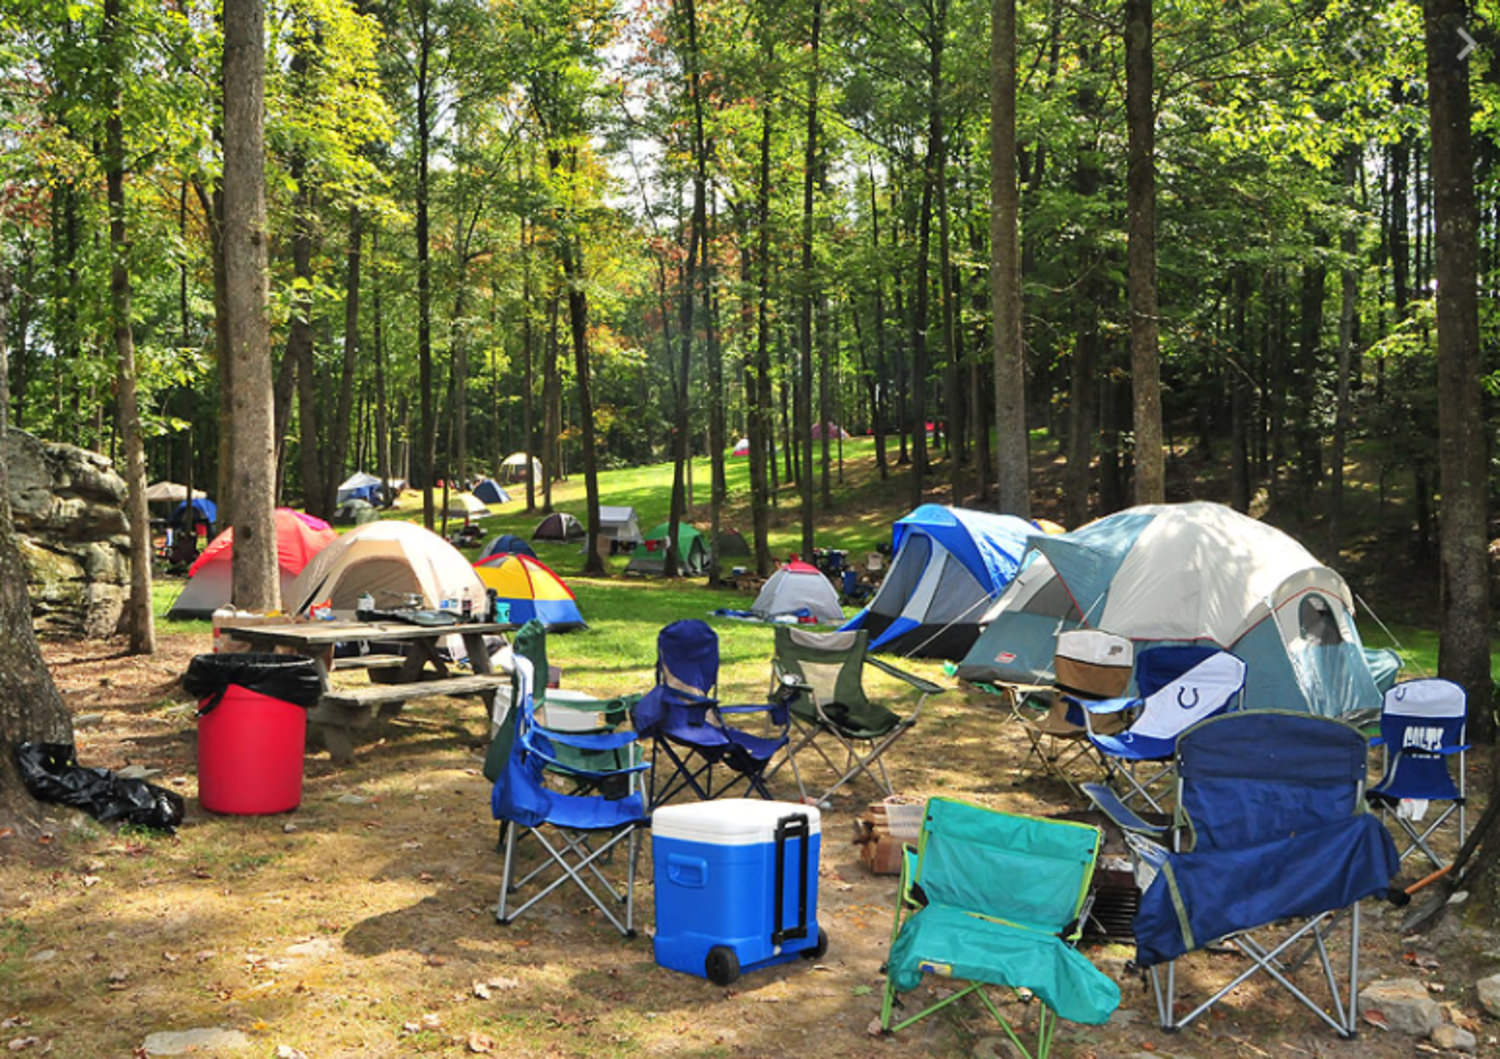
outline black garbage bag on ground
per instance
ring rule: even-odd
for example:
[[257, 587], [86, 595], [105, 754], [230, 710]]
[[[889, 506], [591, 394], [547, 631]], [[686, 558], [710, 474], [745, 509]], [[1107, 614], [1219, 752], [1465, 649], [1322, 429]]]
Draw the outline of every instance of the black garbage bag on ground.
[[207, 713], [218, 705], [228, 687], [235, 685], [297, 706], [310, 707], [316, 704], [323, 690], [314, 660], [296, 655], [261, 653], [229, 653], [225, 654], [202, 654], [195, 656], [181, 679], [184, 689], [201, 703], [199, 714]]
[[185, 816], [185, 800], [174, 792], [138, 779], [122, 779], [106, 768], [82, 767], [75, 761], [73, 744], [23, 742], [16, 747], [16, 759], [27, 789], [35, 798], [84, 810], [102, 822], [120, 821], [172, 833]]

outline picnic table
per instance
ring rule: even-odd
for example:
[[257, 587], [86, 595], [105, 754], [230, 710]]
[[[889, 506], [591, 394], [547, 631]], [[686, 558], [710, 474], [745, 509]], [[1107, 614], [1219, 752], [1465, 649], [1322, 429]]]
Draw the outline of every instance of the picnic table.
[[[316, 621], [222, 627], [222, 634], [248, 645], [251, 651], [274, 651], [280, 647], [308, 657], [314, 662], [322, 685], [322, 697], [309, 711], [308, 720], [337, 764], [352, 762], [355, 732], [400, 712], [409, 700], [436, 695], [481, 697], [490, 716], [497, 691], [510, 683], [509, 675], [494, 672], [484, 641], [486, 636], [503, 635], [517, 627], [510, 623], [474, 622], [445, 626], [425, 626], [393, 621]], [[454, 675], [440, 652], [440, 640], [451, 635], [461, 636], [473, 673]], [[389, 646], [399, 644], [408, 648], [404, 654], [381, 650], [334, 658], [332, 648], [340, 643]], [[372, 679], [368, 686], [346, 687], [333, 685], [332, 672], [362, 670]]]

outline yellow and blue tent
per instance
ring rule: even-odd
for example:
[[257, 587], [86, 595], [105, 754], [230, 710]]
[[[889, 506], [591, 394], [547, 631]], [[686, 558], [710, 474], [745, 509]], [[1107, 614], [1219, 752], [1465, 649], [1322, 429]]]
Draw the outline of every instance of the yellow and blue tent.
[[549, 632], [560, 632], [586, 626], [572, 591], [552, 569], [534, 557], [516, 553], [499, 553], [480, 560], [473, 565], [486, 588], [495, 590], [497, 603], [509, 604], [509, 620], [519, 626], [534, 618], [541, 621]]

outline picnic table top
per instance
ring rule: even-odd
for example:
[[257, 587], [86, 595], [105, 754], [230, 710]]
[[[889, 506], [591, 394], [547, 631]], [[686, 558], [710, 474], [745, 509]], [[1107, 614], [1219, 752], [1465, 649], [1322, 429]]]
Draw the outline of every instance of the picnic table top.
[[350, 641], [416, 641], [437, 639], [449, 635], [504, 635], [519, 627], [511, 623], [471, 622], [439, 626], [429, 626], [390, 621], [380, 622], [347, 621], [312, 621], [238, 626], [225, 624], [222, 628], [223, 633], [237, 640], [312, 648]]

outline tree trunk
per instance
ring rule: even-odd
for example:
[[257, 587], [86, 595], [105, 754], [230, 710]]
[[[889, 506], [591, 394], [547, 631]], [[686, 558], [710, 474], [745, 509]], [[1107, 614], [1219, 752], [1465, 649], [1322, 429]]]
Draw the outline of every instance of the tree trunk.
[[343, 353], [337, 397], [337, 409], [332, 426], [328, 463], [324, 470], [323, 511], [325, 517], [335, 509], [338, 484], [345, 476], [353, 408], [354, 380], [359, 348], [359, 301], [363, 218], [357, 206], [351, 206], [349, 213], [349, 230], [346, 257], [346, 285]]
[[522, 402], [523, 443], [520, 447], [526, 456], [525, 472], [526, 509], [528, 513], [535, 511], [536, 484], [532, 470], [531, 455], [535, 447], [535, 418], [533, 408], [536, 389], [534, 335], [534, 317], [532, 275], [532, 248], [534, 225], [523, 215], [520, 220], [520, 246], [522, 262], [522, 305], [523, 395]]
[[106, 123], [105, 156], [111, 265], [110, 276], [110, 298], [113, 338], [118, 359], [117, 392], [117, 413], [124, 442], [131, 569], [126, 618], [131, 654], [153, 654], [156, 647], [152, 606], [151, 529], [145, 496], [146, 470], [138, 402], [136, 357], [131, 326], [131, 284], [125, 214], [124, 176], [125, 172], [122, 87], [126, 65], [120, 20], [120, 0], [105, 0], [103, 11], [103, 42], [106, 53], [109, 107]]
[[393, 472], [392, 465], [390, 417], [385, 375], [385, 347], [384, 343], [382, 289], [380, 279], [378, 252], [379, 227], [372, 232], [371, 243], [372, 316], [372, 331], [375, 377], [375, 418], [377, 474], [382, 480], [383, 488], [389, 490]]
[[[297, 397], [299, 420], [299, 465], [301, 473], [303, 504], [314, 514], [326, 517], [330, 512], [321, 509], [324, 496], [322, 470], [324, 455], [319, 406], [321, 388], [316, 369], [312, 320], [312, 253], [313, 231], [316, 224], [312, 191], [305, 160], [299, 154], [291, 162], [291, 176], [298, 189], [294, 198], [293, 234], [291, 244], [295, 280], [285, 357], [295, 368], [297, 375]], [[294, 70], [303, 60], [300, 53], [293, 60]]]
[[1248, 514], [1250, 503], [1251, 462], [1250, 447], [1250, 377], [1252, 352], [1248, 316], [1251, 287], [1249, 269], [1242, 265], [1235, 270], [1232, 281], [1232, 323], [1234, 334], [1234, 358], [1230, 365], [1231, 375], [1231, 505], [1237, 511]]
[[[769, 544], [769, 509], [776, 468], [774, 445], [775, 431], [769, 349], [770, 255], [770, 163], [772, 132], [770, 100], [763, 101], [757, 188], [756, 215], [757, 231], [756, 260], [755, 399], [751, 407], [750, 425], [753, 534], [757, 574], [762, 577], [770, 575], [772, 562]], [[768, 35], [766, 67], [773, 67], [774, 47]]]
[[430, 21], [430, 0], [419, 0], [418, 53], [416, 86], [417, 158], [417, 176], [415, 194], [415, 232], [417, 247], [418, 341], [420, 424], [420, 461], [417, 470], [423, 492], [423, 525], [431, 531], [435, 521], [433, 494], [436, 460], [436, 424], [434, 419], [431, 332], [431, 286], [429, 214], [429, 163], [432, 117], [430, 94], [429, 67], [433, 45]]
[[224, 242], [228, 333], [232, 364], [232, 417], [227, 427], [233, 438], [231, 488], [234, 504], [233, 602], [239, 607], [262, 612], [280, 608], [279, 583], [273, 508], [275, 504], [268, 310], [267, 226], [264, 183], [264, 22], [262, 0], [243, 0], [226, 6], [224, 50]]
[[[1019, 194], [1016, 170], [1016, 0], [991, 0], [991, 195], [994, 206], [991, 216], [991, 302], [993, 321], [997, 498], [1000, 511], [1026, 517], [1029, 513], [1029, 472], [1019, 254]], [[925, 437], [921, 421], [917, 422], [917, 438]]]
[[1152, 0], [1125, 0], [1127, 126], [1129, 135], [1127, 188], [1128, 220], [1128, 273], [1134, 441], [1134, 499], [1136, 504], [1159, 503], [1165, 501], [1165, 476], [1159, 367], [1155, 243], [1154, 105], [1152, 40], [1153, 28]]
[[[709, 587], [719, 587], [720, 570], [718, 543], [720, 537], [722, 510], [727, 497], [727, 486], [725, 460], [726, 434], [722, 353], [719, 326], [719, 300], [715, 289], [713, 261], [709, 259], [704, 262], [705, 316], [707, 367], [709, 386], [709, 451], [711, 470], [710, 509], [710, 537], [708, 579]], [[716, 204], [711, 215], [711, 232], [718, 231], [718, 214]], [[709, 243], [705, 242], [704, 255], [707, 260]]]
[[[1477, 306], [1477, 239], [1468, 68], [1459, 55], [1466, 11], [1465, 0], [1423, 0], [1436, 230], [1438, 409], [1441, 491], [1440, 674], [1463, 685], [1468, 692], [1469, 736], [1477, 742], [1491, 743], [1495, 735], [1491, 708], [1489, 564], [1487, 546], [1487, 470]], [[1492, 777], [1491, 798], [1500, 793], [1500, 778]]]
[[801, 265], [799, 275], [799, 345], [801, 373], [796, 393], [797, 409], [795, 430], [801, 434], [797, 440], [802, 456], [798, 479], [801, 502], [801, 553], [805, 561], [812, 561], [814, 545], [814, 514], [812, 468], [813, 451], [811, 429], [812, 346], [812, 315], [814, 292], [814, 195], [817, 165], [819, 54], [822, 20], [822, 0], [813, 0], [810, 43], [811, 59], [808, 76], [807, 131], [804, 161], [801, 242]]
[[[1344, 469], [1350, 420], [1351, 371], [1355, 352], [1355, 330], [1358, 308], [1359, 275], [1357, 261], [1359, 230], [1354, 224], [1347, 224], [1340, 235], [1340, 250], [1344, 260], [1341, 270], [1341, 299], [1338, 342], [1334, 434], [1330, 465], [1330, 494], [1328, 524], [1329, 543], [1335, 555], [1341, 543], [1344, 499]], [[1351, 146], [1344, 151], [1343, 173], [1345, 187], [1352, 203], [1360, 163], [1360, 152]]]
[[873, 381], [870, 390], [871, 413], [877, 465], [881, 481], [887, 480], [889, 473], [885, 433], [886, 420], [883, 414], [887, 403], [888, 388], [886, 374], [886, 341], [883, 274], [879, 234], [880, 218], [876, 183], [872, 163], [869, 182], [871, 218], [871, 243], [872, 259], [875, 264], [873, 271], [873, 304], [875, 332], [874, 362], [872, 366]]

